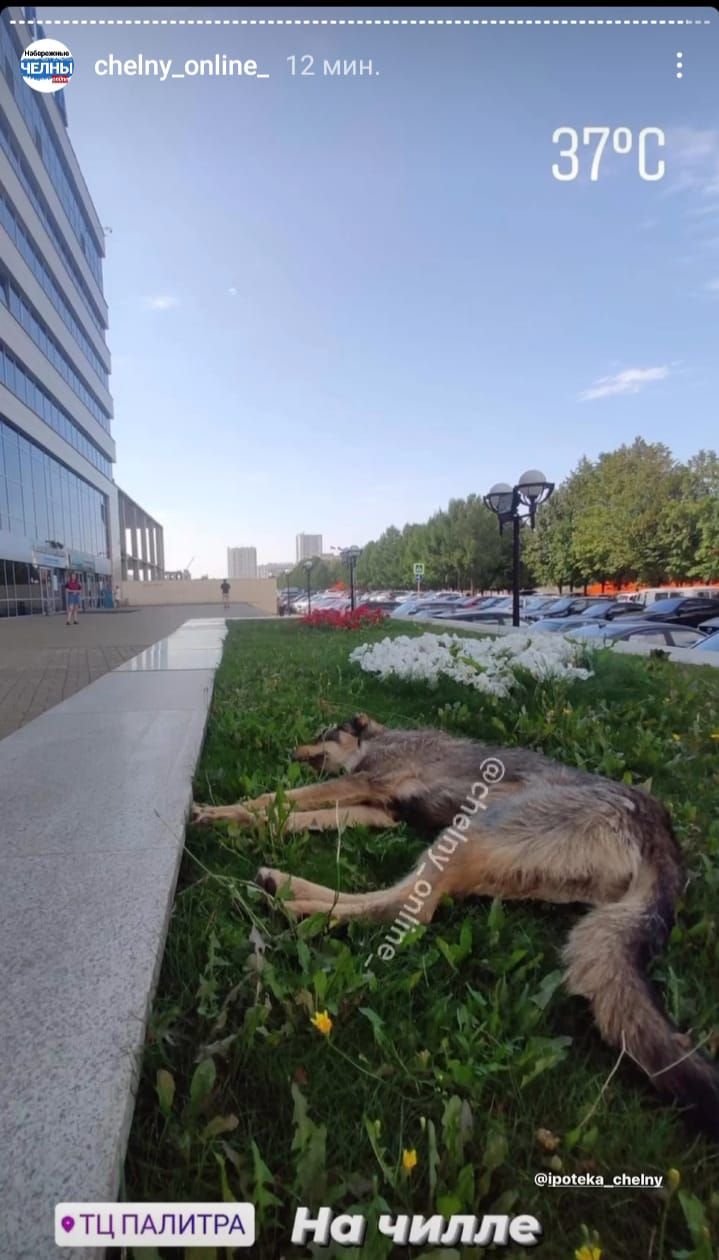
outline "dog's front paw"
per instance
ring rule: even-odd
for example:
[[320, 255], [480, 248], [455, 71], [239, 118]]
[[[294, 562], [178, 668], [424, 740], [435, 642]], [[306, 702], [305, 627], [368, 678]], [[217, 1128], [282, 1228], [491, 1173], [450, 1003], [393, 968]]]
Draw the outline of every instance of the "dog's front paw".
[[217, 806], [193, 803], [190, 816], [190, 822], [194, 825], [205, 825], [222, 821], [233, 822], [242, 825], [249, 825], [256, 821], [256, 816], [239, 804], [222, 806]]
[[193, 825], [199, 826], [208, 824], [212, 819], [212, 807], [202, 804], [192, 803], [189, 822]]
[[290, 876], [283, 876], [281, 872], [267, 867], [260, 867], [256, 873], [254, 882], [267, 893], [273, 896], [276, 895], [278, 887], [282, 884], [288, 882]]

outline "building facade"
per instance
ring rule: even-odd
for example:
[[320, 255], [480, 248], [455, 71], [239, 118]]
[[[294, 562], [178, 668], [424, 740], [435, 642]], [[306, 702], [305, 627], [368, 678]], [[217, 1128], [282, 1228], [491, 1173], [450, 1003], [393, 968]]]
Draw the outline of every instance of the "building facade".
[[164, 543], [163, 527], [133, 500], [118, 487], [118, 502], [120, 533], [121, 576], [123, 580], [160, 580], [165, 578]]
[[296, 537], [296, 564], [304, 560], [322, 556], [322, 546], [323, 540], [322, 535], [317, 535], [300, 533]]
[[255, 547], [229, 547], [227, 551], [227, 574], [229, 579], [257, 579], [257, 552]]
[[107, 595], [122, 576], [118, 492], [113, 479], [115, 445], [112, 434], [113, 405], [109, 390], [110, 356], [105, 340], [109, 316], [103, 292], [104, 233], [68, 137], [65, 90], [50, 94], [33, 91], [23, 80], [19, 63], [26, 44], [46, 34], [34, 21], [34, 10], [11, 7], [0, 13], [0, 617], [61, 611], [64, 601], [64, 583], [70, 571], [81, 578], [85, 608], [107, 603]]

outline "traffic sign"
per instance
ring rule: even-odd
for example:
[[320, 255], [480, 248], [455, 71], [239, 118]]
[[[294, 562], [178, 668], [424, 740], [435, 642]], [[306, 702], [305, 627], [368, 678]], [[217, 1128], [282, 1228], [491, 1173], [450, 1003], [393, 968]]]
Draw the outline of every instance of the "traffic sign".
[[416, 577], [422, 577], [425, 571], [425, 567], [423, 563], [415, 563], [413, 567], [414, 575]]

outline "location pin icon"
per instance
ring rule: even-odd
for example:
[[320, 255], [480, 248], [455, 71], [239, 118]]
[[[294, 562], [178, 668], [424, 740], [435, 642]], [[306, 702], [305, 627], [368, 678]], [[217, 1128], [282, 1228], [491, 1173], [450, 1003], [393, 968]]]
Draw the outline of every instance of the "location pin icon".
[[66, 1233], [69, 1233], [74, 1227], [75, 1223], [75, 1219], [70, 1216], [66, 1216], [61, 1219], [61, 1224]]

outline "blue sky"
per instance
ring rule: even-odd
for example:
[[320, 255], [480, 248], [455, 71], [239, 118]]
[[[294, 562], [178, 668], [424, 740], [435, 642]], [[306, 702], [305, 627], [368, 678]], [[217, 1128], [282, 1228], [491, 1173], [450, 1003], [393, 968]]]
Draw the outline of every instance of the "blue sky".
[[[65, 92], [71, 138], [108, 236], [104, 283], [110, 309], [118, 483], [165, 524], [167, 565], [182, 567], [194, 555], [193, 575], [224, 573], [226, 545], [256, 545], [260, 561], [292, 559], [296, 532], [322, 532], [325, 546], [367, 542], [389, 525], [423, 519], [448, 501], [538, 467], [560, 481], [580, 459], [641, 436], [667, 443], [680, 459], [717, 442], [717, 318], [719, 314], [719, 15], [708, 9], [437, 9], [436, 17], [667, 16], [711, 20], [711, 26], [663, 27], [47, 27], [45, 33], [66, 35], [77, 69]], [[586, 155], [576, 182], [553, 179], [555, 127], [661, 127], [667, 134], [665, 179], [643, 182], [634, 157], [606, 153], [594, 183]], [[99, 77], [93, 68], [98, 58], [172, 57], [174, 65], [222, 53], [256, 60], [269, 79]], [[157, 9], [157, 17], [426, 17], [432, 9]], [[322, 61], [339, 58], [373, 60], [374, 76], [322, 76]], [[154, 10], [57, 8], [66, 17], [148, 17]], [[286, 58], [312, 53], [317, 75], [291, 77]], [[676, 79], [676, 51], [683, 51], [683, 79]]]

